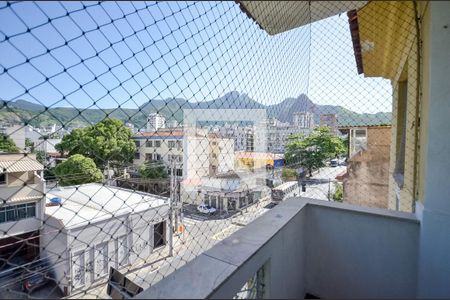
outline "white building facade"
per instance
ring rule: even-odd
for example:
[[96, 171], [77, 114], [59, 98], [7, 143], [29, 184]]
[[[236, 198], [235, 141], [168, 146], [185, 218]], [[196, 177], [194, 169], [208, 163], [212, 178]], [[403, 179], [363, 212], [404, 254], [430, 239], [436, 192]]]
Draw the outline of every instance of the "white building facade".
[[158, 113], [152, 113], [148, 116], [147, 121], [147, 131], [156, 131], [161, 128], [165, 128], [166, 120], [166, 118], [160, 114]]
[[136, 168], [143, 165], [146, 161], [161, 161], [168, 169], [174, 161], [176, 164], [175, 175], [180, 179], [206, 176], [214, 173], [227, 171], [233, 169], [234, 165], [234, 144], [233, 140], [220, 138], [213, 134], [208, 134], [206, 130], [195, 130], [195, 131], [165, 128], [156, 132], [143, 132], [132, 137], [136, 144], [137, 149], [133, 163]]
[[287, 145], [289, 136], [297, 134], [309, 135], [311, 133], [312, 129], [301, 128], [297, 126], [287, 125], [280, 126], [276, 126], [269, 125], [267, 128], [267, 152], [276, 153], [284, 153], [286, 145]]
[[0, 154], [0, 197], [2, 201], [0, 208], [0, 256], [9, 259], [11, 255], [20, 256], [26, 261], [30, 261], [39, 255], [39, 245], [40, 231], [44, 214], [44, 202], [45, 182], [43, 178], [43, 166], [37, 161], [35, 156], [31, 154]]
[[47, 194], [47, 199], [60, 198], [61, 205], [47, 206], [41, 242], [42, 256], [48, 258], [54, 267], [55, 279], [59, 286], [66, 296], [107, 281], [110, 268], [121, 270], [139, 264], [151, 262], [153, 253], [159, 253], [165, 248], [169, 240], [170, 225], [168, 221], [169, 204], [167, 198], [98, 184], [85, 184], [85, 185], [51, 189]]
[[314, 114], [311, 112], [297, 112], [293, 114], [293, 125], [300, 128], [305, 129], [312, 129], [314, 126]]

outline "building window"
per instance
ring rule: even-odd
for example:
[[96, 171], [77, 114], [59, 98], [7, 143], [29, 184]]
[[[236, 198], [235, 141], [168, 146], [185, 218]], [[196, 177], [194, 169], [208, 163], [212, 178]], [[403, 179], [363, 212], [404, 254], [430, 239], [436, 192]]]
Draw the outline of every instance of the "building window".
[[146, 153], [145, 156], [145, 160], [147, 161], [151, 161], [152, 159], [152, 154], [150, 153]]
[[175, 141], [168, 141], [168, 147], [171, 148], [175, 148], [176, 144]]
[[177, 149], [180, 150], [182, 149], [182, 142], [180, 141], [175, 142], [177, 143]]
[[134, 141], [136, 148], [139, 148], [140, 146], [140, 141], [136, 140]]
[[157, 140], [159, 141], [155, 141], [154, 143], [154, 147], [159, 148], [161, 145], [161, 141]]
[[182, 169], [176, 169], [176, 176], [181, 176], [179, 177], [183, 176], [183, 172]]
[[95, 251], [96, 256], [95, 259], [96, 264], [95, 266], [95, 270], [96, 278], [100, 278], [108, 273], [108, 244], [106, 243], [100, 243], [102, 244], [97, 245]]
[[1, 207], [0, 210], [0, 223], [15, 221], [16, 221], [28, 218], [35, 217], [36, 215], [36, 204], [34, 203], [25, 203], [27, 204], [22, 204], [13, 206]]
[[149, 148], [153, 147], [153, 141], [146, 141], [146, 147]]
[[138, 152], [137, 151], [134, 155], [134, 159], [135, 159], [139, 160], [140, 158], [140, 153]]
[[153, 248], [155, 249], [159, 247], [164, 246], [166, 243], [165, 230], [166, 232], [166, 222], [161, 222], [154, 225], [153, 233], [154, 235]]
[[0, 174], [0, 185], [3, 185], [7, 184], [6, 179], [6, 174], [4, 173], [2, 174]]
[[75, 288], [84, 286], [85, 282], [85, 256], [84, 251], [77, 253], [73, 255], [72, 260], [72, 279], [73, 285]]
[[355, 132], [355, 137], [358, 138], [365, 138], [367, 134], [366, 129], [356, 129]]
[[118, 260], [119, 266], [123, 266], [127, 264], [128, 260], [128, 253], [127, 236], [123, 236], [118, 238], [117, 248], [118, 250]]

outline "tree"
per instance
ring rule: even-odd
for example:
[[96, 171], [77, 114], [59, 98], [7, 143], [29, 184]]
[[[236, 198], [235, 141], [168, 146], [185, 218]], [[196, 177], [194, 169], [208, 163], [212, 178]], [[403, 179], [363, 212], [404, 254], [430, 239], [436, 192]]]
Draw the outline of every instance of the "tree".
[[103, 180], [103, 176], [100, 170], [96, 167], [95, 163], [92, 159], [79, 154], [75, 154], [67, 159], [67, 160], [57, 165], [55, 169], [55, 174], [58, 181], [61, 186], [73, 185], [77, 185], [87, 183], [96, 182], [100, 182]]
[[151, 161], [147, 162], [139, 168], [139, 174], [142, 178], [153, 179], [163, 179], [168, 177], [168, 172], [165, 166], [161, 163], [159, 163]]
[[25, 147], [32, 153], [36, 152], [35, 151], [35, 146], [33, 141], [29, 138], [25, 138]]
[[135, 143], [131, 140], [132, 134], [131, 130], [124, 126], [123, 122], [117, 119], [110, 118], [106, 118], [96, 124], [85, 128], [75, 129], [69, 134], [64, 136], [61, 142], [56, 145], [56, 149], [62, 153], [68, 152], [69, 156], [80, 154], [92, 158], [99, 168], [104, 168], [108, 162], [120, 164], [131, 162], [136, 148]]
[[328, 127], [316, 127], [310, 135], [306, 136], [300, 135], [294, 135], [290, 137], [286, 148], [285, 158], [288, 165], [292, 167], [295, 166], [301, 166], [307, 169], [311, 177], [312, 174], [312, 170], [325, 166], [325, 161], [335, 157], [346, 152], [346, 149], [343, 140], [332, 133]]
[[1, 133], [0, 134], [0, 152], [15, 153], [19, 152], [19, 148], [18, 148], [13, 140], [5, 134]]
[[343, 202], [343, 185], [339, 183], [334, 183], [335, 185], [335, 191], [333, 195], [333, 200], [339, 202]]

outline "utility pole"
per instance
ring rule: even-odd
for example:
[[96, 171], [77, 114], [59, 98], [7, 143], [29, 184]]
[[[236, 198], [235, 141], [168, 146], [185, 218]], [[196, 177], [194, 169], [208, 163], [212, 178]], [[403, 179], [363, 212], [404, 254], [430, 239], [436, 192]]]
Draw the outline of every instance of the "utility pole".
[[175, 194], [174, 189], [174, 173], [173, 162], [171, 162], [170, 171], [171, 175], [170, 176], [170, 187], [169, 208], [169, 226], [170, 230], [169, 239], [169, 256], [173, 256], [173, 236], [174, 232], [173, 227], [173, 202]]
[[330, 186], [331, 182], [331, 178], [329, 178], [328, 187], [328, 196], [327, 194], [328, 201], [330, 201], [331, 191], [331, 187]]
[[178, 204], [179, 206], [177, 194], [178, 195], [177, 191], [178, 185], [176, 179], [176, 162], [173, 162], [173, 168], [172, 172], [174, 175], [174, 186], [173, 188], [174, 200], [173, 202], [175, 206], [174, 214], [175, 222], [175, 231], [178, 232], [178, 228], [179, 210]]
[[106, 173], [107, 171], [107, 184], [108, 186], [112, 185], [111, 182], [110, 164], [109, 159], [107, 162]]

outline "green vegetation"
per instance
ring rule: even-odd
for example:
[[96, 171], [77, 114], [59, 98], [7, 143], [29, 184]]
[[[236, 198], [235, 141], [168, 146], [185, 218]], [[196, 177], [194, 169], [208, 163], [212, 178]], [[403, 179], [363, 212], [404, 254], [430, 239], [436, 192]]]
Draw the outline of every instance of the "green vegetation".
[[19, 148], [17, 147], [15, 143], [11, 138], [6, 135], [2, 133], [0, 133], [0, 152], [15, 153], [19, 152]]
[[139, 169], [139, 173], [140, 177], [150, 179], [161, 179], [168, 178], [168, 172], [164, 165], [161, 163], [149, 161], [142, 165]]
[[[7, 123], [16, 124], [23, 124], [24, 120], [28, 120], [28, 124], [35, 126], [47, 126], [53, 124], [68, 126], [87, 126], [99, 122], [107, 117], [115, 118], [125, 122], [130, 122], [139, 128], [145, 126], [148, 113], [158, 112], [167, 117], [182, 122], [183, 116], [181, 107], [190, 107], [186, 99], [170, 98], [167, 99], [152, 99], [138, 108], [85, 109], [81, 110], [75, 107], [51, 107], [46, 110], [44, 106], [23, 100], [9, 102], [0, 112], [0, 119]], [[315, 108], [315, 118], [317, 123], [320, 114], [327, 113], [337, 114], [339, 126], [390, 124], [392, 117], [391, 112], [379, 112], [374, 114], [358, 113], [351, 111], [340, 106], [326, 105], [315, 105], [304, 93], [296, 98], [288, 98], [277, 104], [266, 106], [250, 98], [246, 95], [235, 92], [230, 92], [223, 96], [213, 100], [198, 103], [198, 108], [235, 108], [239, 109], [250, 108], [266, 108], [269, 117], [274, 117], [283, 122], [292, 121], [292, 112], [304, 110], [305, 106], [309, 109]]]
[[54, 147], [62, 153], [67, 152], [69, 156], [77, 154], [92, 158], [98, 167], [104, 169], [109, 162], [120, 165], [126, 163], [131, 162], [136, 148], [135, 143], [131, 140], [132, 134], [131, 130], [124, 126], [123, 122], [117, 119], [110, 118], [106, 118], [92, 126], [79, 129], [75, 129], [69, 134], [64, 136], [61, 142]]
[[297, 180], [297, 174], [295, 169], [285, 168], [283, 168], [282, 173], [282, 179], [285, 181]]
[[301, 166], [307, 169], [311, 177], [313, 170], [325, 166], [325, 161], [336, 157], [345, 153], [346, 149], [344, 141], [332, 133], [328, 127], [317, 127], [309, 136], [297, 135], [290, 136], [286, 149], [285, 158], [288, 166], [294, 167], [295, 166]]
[[103, 176], [100, 170], [96, 167], [95, 163], [92, 159], [79, 154], [75, 154], [69, 158], [65, 161], [57, 165], [54, 171], [56, 177], [58, 181], [61, 186], [73, 185], [77, 185], [87, 183], [96, 182], [100, 182], [103, 180]]
[[35, 151], [35, 147], [34, 142], [31, 141], [31, 139], [27, 138], [25, 140], [25, 147], [31, 152], [29, 153], [34, 153]]
[[339, 202], [343, 202], [343, 185], [339, 183], [336, 182], [334, 183], [335, 187], [335, 191], [333, 195], [333, 200]]

